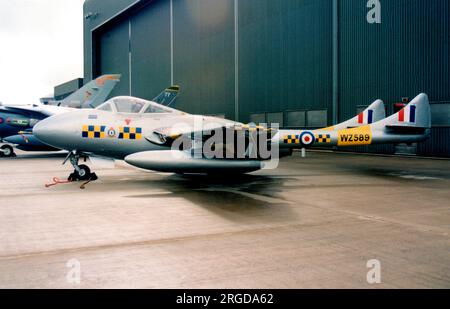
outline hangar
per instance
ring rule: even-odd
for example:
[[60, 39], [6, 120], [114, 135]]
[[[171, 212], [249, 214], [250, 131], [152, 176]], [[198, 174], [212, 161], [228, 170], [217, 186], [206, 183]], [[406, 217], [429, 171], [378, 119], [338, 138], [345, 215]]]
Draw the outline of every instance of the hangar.
[[[86, 0], [84, 6], [84, 78], [86, 82], [104, 73], [122, 73], [122, 81], [111, 95], [129, 95], [151, 99], [169, 84], [179, 84], [182, 88], [182, 94], [177, 102], [177, 108], [192, 113], [220, 116], [244, 122], [278, 122], [282, 128], [319, 128], [349, 119], [376, 99], [383, 99], [390, 115], [420, 92], [426, 92], [431, 99], [433, 120], [432, 139], [407, 151], [425, 156], [450, 156], [450, 3], [446, 0], [383, 0], [120, 0], [108, 1]], [[393, 154], [400, 148], [393, 146], [358, 147], [355, 151]]]
[[79, 78], [72, 80], [56, 86], [54, 88], [54, 100], [62, 100], [74, 92], [82, 87], [84, 82], [82, 78]]

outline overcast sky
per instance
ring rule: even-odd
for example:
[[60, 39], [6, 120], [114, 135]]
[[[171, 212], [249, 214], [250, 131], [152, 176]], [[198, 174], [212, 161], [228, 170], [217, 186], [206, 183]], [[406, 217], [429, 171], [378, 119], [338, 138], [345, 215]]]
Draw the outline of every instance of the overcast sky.
[[39, 102], [39, 98], [53, 93], [53, 86], [83, 76], [83, 14], [82, 7], [85, 0], [0, 0], [0, 102], [8, 104], [27, 104]]

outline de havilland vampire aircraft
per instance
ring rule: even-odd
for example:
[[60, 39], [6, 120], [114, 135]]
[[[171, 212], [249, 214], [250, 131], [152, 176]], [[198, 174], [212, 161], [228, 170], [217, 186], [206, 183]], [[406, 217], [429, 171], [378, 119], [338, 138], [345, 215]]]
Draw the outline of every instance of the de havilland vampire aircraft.
[[[68, 150], [69, 154], [64, 163], [69, 160], [75, 169], [71, 180], [88, 180], [91, 174], [88, 166], [79, 164], [79, 158], [107, 158], [123, 160], [132, 166], [153, 171], [180, 173], [248, 173], [262, 169], [271, 158], [260, 155], [257, 150], [254, 156], [251, 148], [260, 149], [251, 143], [264, 144], [270, 148], [277, 148], [279, 157], [290, 155], [293, 149], [330, 146], [351, 146], [393, 143], [412, 143], [424, 141], [429, 137], [431, 124], [430, 117], [430, 105], [426, 94], [420, 94], [397, 114], [385, 118], [383, 101], [376, 101], [365, 111], [356, 117], [342, 124], [332, 127], [316, 130], [288, 130], [268, 129], [262, 126], [250, 125], [213, 117], [193, 115], [149, 101], [131, 97], [116, 97], [106, 102], [94, 110], [82, 110], [51, 117], [37, 124], [33, 130], [35, 136], [43, 142], [53, 147]], [[244, 146], [240, 148], [234, 139], [214, 139], [212, 132], [224, 132], [228, 136], [236, 133], [244, 135], [245, 141]], [[212, 156], [202, 152], [206, 143], [215, 154], [217, 150], [225, 156]], [[267, 139], [252, 136], [254, 132], [258, 132]]]
[[[53, 101], [47, 105], [41, 104], [14, 106], [0, 106], [0, 142], [4, 141], [15, 146], [19, 149], [26, 151], [47, 151], [58, 150], [42, 143], [32, 135], [31, 130], [36, 123], [50, 116], [71, 111], [81, 108], [94, 108], [103, 103], [120, 80], [120, 75], [112, 74], [108, 74], [97, 78], [73, 93], [63, 100], [59, 101]], [[13, 146], [6, 144], [1, 146], [0, 155], [7, 157], [14, 155]]]

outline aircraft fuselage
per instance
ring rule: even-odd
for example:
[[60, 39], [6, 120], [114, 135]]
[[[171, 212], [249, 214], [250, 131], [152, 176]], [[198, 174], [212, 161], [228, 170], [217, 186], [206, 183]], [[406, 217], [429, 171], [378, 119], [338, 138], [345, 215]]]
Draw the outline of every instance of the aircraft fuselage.
[[75, 150], [85, 153], [91, 153], [116, 159], [122, 159], [131, 154], [146, 151], [170, 150], [170, 146], [158, 145], [150, 141], [146, 138], [159, 129], [164, 128], [180, 128], [187, 127], [191, 130], [202, 123], [213, 121], [220, 124], [233, 123], [232, 121], [209, 117], [198, 116], [186, 114], [120, 114], [116, 114], [99, 110], [81, 110], [64, 115], [60, 115], [56, 118], [45, 122], [45, 126], [37, 125], [34, 129], [34, 133], [37, 137], [53, 147], [69, 150]]

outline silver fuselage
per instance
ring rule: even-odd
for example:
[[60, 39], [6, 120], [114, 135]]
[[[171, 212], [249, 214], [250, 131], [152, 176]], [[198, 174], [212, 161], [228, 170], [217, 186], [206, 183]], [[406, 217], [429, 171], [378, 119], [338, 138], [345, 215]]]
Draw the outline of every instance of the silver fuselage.
[[[75, 150], [85, 153], [90, 153], [117, 159], [122, 159], [131, 154], [146, 151], [168, 150], [170, 147], [158, 145], [149, 141], [146, 137], [150, 136], [154, 131], [163, 128], [176, 128], [185, 127], [194, 128], [206, 124], [212, 124], [223, 125], [233, 123], [232, 121], [214, 117], [200, 116], [180, 113], [180, 114], [163, 113], [159, 114], [149, 114], [141, 113], [137, 114], [119, 113], [114, 113], [98, 110], [81, 110], [49, 118], [36, 125], [33, 131], [38, 138], [50, 146], [71, 151]], [[140, 134], [133, 139], [127, 138], [120, 138], [120, 132], [123, 128], [140, 129]], [[99, 128], [102, 133], [100, 137], [90, 136], [83, 136], [83, 130], [86, 126]]]

